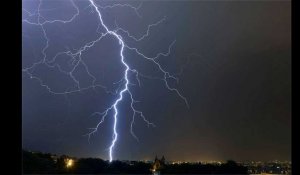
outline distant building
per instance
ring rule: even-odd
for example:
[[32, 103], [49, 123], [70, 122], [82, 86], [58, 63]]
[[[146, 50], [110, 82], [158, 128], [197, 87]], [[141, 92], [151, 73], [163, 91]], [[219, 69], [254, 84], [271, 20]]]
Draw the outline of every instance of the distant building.
[[154, 175], [159, 175], [162, 168], [164, 168], [165, 164], [165, 158], [163, 155], [161, 159], [158, 159], [157, 156], [156, 156], [151, 170], [153, 174]]

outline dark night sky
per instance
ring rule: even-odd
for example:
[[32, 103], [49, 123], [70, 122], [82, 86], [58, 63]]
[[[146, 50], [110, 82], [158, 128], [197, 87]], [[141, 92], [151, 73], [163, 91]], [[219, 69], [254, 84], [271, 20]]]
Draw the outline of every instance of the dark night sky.
[[[120, 113], [118, 125], [119, 138], [115, 151], [115, 159], [153, 159], [155, 155], [165, 155], [166, 159], [191, 161], [206, 160], [275, 160], [291, 160], [291, 1], [215, 1], [211, 2], [205, 1], [144, 1], [139, 11], [143, 18], [138, 18], [130, 8], [117, 8], [103, 11], [103, 18], [109, 28], [113, 29], [115, 18], [121, 27], [129, 31], [136, 36], [141, 36], [149, 24], [154, 23], [166, 15], [166, 22], [152, 29], [149, 38], [137, 44], [124, 37], [127, 43], [142, 50], [146, 55], [153, 56], [158, 52], [166, 51], [170, 43], [176, 38], [176, 42], [169, 57], [162, 57], [158, 59], [164, 68], [174, 74], [183, 69], [183, 73], [179, 75], [179, 84], [169, 82], [175, 87], [189, 100], [190, 108], [186, 107], [184, 101], [175, 94], [166, 89], [162, 81], [158, 80], [141, 79], [141, 89], [137, 86], [131, 87], [136, 99], [140, 101], [137, 106], [149, 120], [156, 124], [155, 128], [149, 127], [138, 118], [133, 128], [140, 141], [136, 141], [129, 132], [132, 113], [129, 107], [128, 95], [120, 105]], [[101, 118], [89, 115], [94, 112], [102, 111], [118, 97], [107, 94], [100, 88], [96, 92], [92, 90], [66, 95], [54, 95], [50, 93], [35, 80], [29, 78], [28, 74], [22, 73], [22, 122], [23, 148], [47, 152], [85, 157], [98, 157], [106, 159], [111, 138], [112, 116], [108, 117], [104, 124], [99, 128], [99, 132], [91, 137], [90, 142], [83, 135], [90, 131], [86, 128], [94, 127]], [[48, 60], [61, 50], [78, 48], [95, 38], [98, 23], [96, 14], [92, 12], [87, 1], [74, 1], [80, 9], [80, 15], [70, 24], [49, 24], [45, 25], [50, 47], [46, 51]], [[120, 63], [118, 52], [119, 47], [115, 40], [108, 36], [82, 55], [98, 82], [107, 86], [112, 90], [117, 89], [112, 83], [121, 79], [124, 68]], [[45, 40], [39, 27], [23, 23], [23, 68], [27, 67], [42, 58], [42, 50], [45, 45]], [[74, 85], [68, 76], [63, 76], [56, 70], [40, 66], [35, 69], [34, 74], [42, 79], [52, 88], [57, 91], [63, 91]], [[75, 12], [68, 1], [46, 1], [41, 5], [42, 13], [49, 20], [70, 18]], [[142, 73], [154, 76], [161, 76], [151, 62], [147, 61], [127, 50], [125, 56], [128, 63]], [[84, 88], [92, 81], [81, 67], [75, 73]], [[31, 12], [37, 9], [38, 1], [30, 0], [23, 0], [23, 8]], [[60, 57], [57, 63], [67, 70], [66, 58]], [[36, 22], [36, 16], [29, 17], [23, 10], [23, 19], [29, 19]], [[116, 3], [105, 1], [95, 1], [102, 5]], [[128, 1], [131, 5], [138, 6], [139, 1]]]

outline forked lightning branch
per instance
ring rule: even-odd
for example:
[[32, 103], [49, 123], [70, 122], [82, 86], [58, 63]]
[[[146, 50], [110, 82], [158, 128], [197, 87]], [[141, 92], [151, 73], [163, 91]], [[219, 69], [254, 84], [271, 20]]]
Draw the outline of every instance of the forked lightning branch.
[[[31, 12], [27, 9], [23, 8], [23, 12], [28, 14], [28, 16], [37, 16], [37, 21], [32, 21], [29, 19], [22, 19], [22, 22], [40, 28], [46, 41], [41, 52], [43, 56], [38, 61], [33, 63], [29, 66], [22, 69], [22, 71], [28, 75], [32, 79], [39, 82], [41, 86], [45, 87], [49, 93], [56, 95], [63, 95], [86, 91], [87, 90], [97, 88], [101, 88], [108, 93], [113, 93], [118, 97], [103, 111], [99, 111], [92, 114], [93, 115], [100, 115], [100, 120], [93, 128], [89, 128], [92, 132], [87, 133], [88, 139], [95, 133], [97, 132], [100, 125], [104, 123], [107, 117], [113, 117], [112, 138], [109, 148], [109, 161], [111, 162], [114, 158], [113, 152], [119, 136], [118, 133], [118, 118], [122, 115], [118, 110], [121, 101], [125, 98], [125, 93], [130, 99], [130, 107], [133, 113], [130, 124], [130, 132], [134, 138], [138, 141], [138, 138], [134, 132], [133, 128], [136, 117], [140, 117], [148, 126], [156, 126], [147, 119], [141, 110], [137, 109], [135, 105], [136, 101], [133, 96], [134, 92], [131, 90], [130, 86], [136, 85], [130, 81], [130, 75], [135, 78], [139, 85], [142, 78], [151, 79], [160, 79], [167, 89], [174, 93], [183, 100], [188, 107], [187, 99], [175, 88], [170, 85], [169, 81], [172, 79], [178, 82], [178, 79], [170, 73], [159, 63], [158, 58], [169, 56], [173, 45], [174, 45], [176, 40], [170, 42], [168, 49], [164, 52], [159, 52], [153, 57], [148, 56], [135, 47], [129, 46], [123, 38], [125, 36], [133, 41], [137, 43], [147, 38], [151, 33], [152, 28], [162, 24], [166, 20], [165, 16], [158, 21], [148, 25], [147, 29], [141, 37], [136, 37], [126, 30], [120, 27], [116, 24], [115, 28], [110, 29], [102, 15], [102, 11], [117, 8], [128, 8], [134, 11], [137, 16], [141, 18], [140, 10], [142, 3], [139, 6], [135, 7], [129, 4], [121, 4], [117, 3], [109, 6], [102, 6], [93, 0], [86, 0], [89, 4], [88, 8], [96, 15], [99, 23], [99, 27], [103, 28], [104, 32], [100, 33], [98, 37], [93, 40], [83, 44], [78, 50], [64, 50], [66, 51], [56, 53], [51, 59], [47, 58], [46, 52], [49, 47], [49, 39], [46, 26], [61, 22], [62, 26], [72, 22], [80, 16], [80, 12], [81, 10], [74, 0], [70, 0], [69, 3], [76, 12], [68, 19], [59, 19], [49, 20], [41, 14], [43, 1], [41, 0], [35, 12]], [[123, 73], [123, 77], [120, 77], [120, 88], [115, 92], [110, 92], [105, 85], [97, 83], [96, 78], [89, 69], [89, 65], [85, 63], [84, 57], [82, 57], [82, 53], [90, 51], [88, 50], [105, 37], [110, 37], [115, 38], [119, 47], [119, 59], [121, 64], [126, 69]], [[69, 76], [77, 88], [65, 91], [57, 91], [50, 85], [44, 82], [42, 78], [34, 74], [35, 69], [39, 66], [47, 66], [48, 68], [57, 70], [61, 73]], [[132, 68], [126, 60], [124, 53], [126, 49], [134, 52], [139, 58], [151, 61], [153, 66], [158, 68], [163, 76], [158, 78], [142, 74], [137, 70]], [[86, 87], [81, 87], [80, 82], [74, 73], [80, 66], [83, 66], [85, 70], [92, 79], [92, 83]], [[63, 55], [70, 57], [72, 68], [70, 71], [63, 70], [60, 65], [56, 63], [56, 59]]]

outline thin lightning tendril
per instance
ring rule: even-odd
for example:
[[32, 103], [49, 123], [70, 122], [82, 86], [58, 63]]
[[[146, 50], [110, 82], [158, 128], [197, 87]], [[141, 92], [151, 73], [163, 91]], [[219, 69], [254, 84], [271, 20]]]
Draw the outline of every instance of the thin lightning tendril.
[[[140, 37], [134, 36], [124, 29], [118, 26], [117, 22], [115, 20], [116, 29], [110, 30], [103, 20], [100, 9], [105, 10], [115, 8], [128, 8], [133, 9], [138, 17], [143, 18], [138, 11], [141, 8], [142, 2], [137, 8], [129, 4], [116, 4], [109, 6], [102, 6], [98, 5], [92, 0], [88, 0], [90, 4], [89, 7], [96, 12], [99, 21], [99, 25], [97, 29], [101, 27], [105, 29], [105, 33], [101, 33], [98, 38], [85, 44], [77, 50], [73, 51], [68, 49], [58, 53], [51, 59], [47, 59], [46, 51], [49, 47], [49, 39], [47, 35], [46, 25], [50, 25], [54, 23], [58, 23], [65, 24], [73, 22], [80, 14], [80, 10], [73, 0], [70, 1], [76, 12], [71, 18], [63, 20], [62, 19], [48, 20], [41, 15], [42, 8], [41, 10], [42, 1], [40, 0], [37, 11], [31, 13], [25, 9], [21, 9], [30, 17], [36, 15], [38, 16], [38, 22], [33, 22], [27, 19], [23, 19], [22, 22], [31, 25], [38, 26], [41, 28], [46, 44], [43, 48], [42, 51], [43, 58], [39, 61], [34, 63], [29, 67], [21, 69], [21, 70], [29, 75], [29, 77], [36, 80], [51, 93], [57, 95], [66, 95], [91, 89], [95, 90], [98, 88], [102, 88], [107, 93], [114, 95], [118, 97], [111, 106], [108, 107], [105, 111], [92, 113], [92, 116], [97, 115], [101, 116], [101, 119], [94, 128], [90, 128], [92, 131], [87, 134], [89, 142], [92, 134], [96, 133], [99, 127], [105, 120], [109, 113], [113, 112], [113, 135], [111, 143], [109, 147], [109, 161], [113, 161], [113, 151], [118, 138], [117, 128], [119, 111], [118, 110], [119, 103], [124, 99], [124, 95], [127, 94], [130, 99], [130, 107], [133, 112], [132, 118], [130, 124], [130, 133], [137, 141], [139, 140], [134, 132], [133, 127], [135, 122], [135, 118], [138, 116], [149, 126], [155, 127], [155, 124], [146, 119], [142, 111], [136, 109], [134, 104], [138, 102], [134, 98], [132, 93], [129, 87], [135, 85], [129, 79], [129, 74], [134, 75], [137, 81], [139, 86], [141, 86], [140, 77], [151, 79], [158, 79], [163, 81], [167, 89], [176, 93], [179, 97], [183, 99], [188, 108], [189, 106], [187, 100], [177, 89], [170, 86], [167, 80], [172, 79], [178, 82], [178, 78], [172, 75], [161, 66], [158, 61], [158, 57], [166, 57], [170, 55], [172, 46], [176, 43], [176, 39], [170, 44], [167, 52], [163, 53], [159, 53], [154, 57], [147, 56], [137, 49], [126, 44], [124, 39], [122, 38], [121, 34], [125, 34], [125, 36], [137, 42], [141, 41], [149, 36], [151, 28], [152, 28], [162, 23], [167, 19], [165, 17], [155, 23], [148, 25], [146, 32]], [[125, 67], [124, 75], [120, 81], [116, 82], [119, 86], [115, 92], [110, 91], [106, 86], [96, 83], [96, 78], [89, 70], [88, 66], [82, 58], [82, 53], [87, 51], [91, 48], [98, 42], [106, 36], [110, 36], [118, 40], [120, 46], [120, 50], [119, 54], [122, 65]], [[34, 75], [34, 69], [40, 65], [44, 65], [52, 69], [56, 69], [68, 76], [73, 80], [74, 86], [72, 89], [61, 92], [55, 91], [40, 78]], [[141, 57], [152, 62], [163, 74], [163, 78], [157, 77], [153, 77], [139, 73], [137, 69], [132, 69], [125, 60], [124, 53], [125, 49], [131, 50], [136, 54]], [[92, 78], [92, 84], [87, 87], [81, 87], [79, 80], [77, 80], [74, 73], [80, 65], [83, 66], [88, 75]], [[65, 55], [71, 58], [69, 64], [73, 68], [69, 71], [63, 70], [56, 61], [57, 57], [63, 55]]]

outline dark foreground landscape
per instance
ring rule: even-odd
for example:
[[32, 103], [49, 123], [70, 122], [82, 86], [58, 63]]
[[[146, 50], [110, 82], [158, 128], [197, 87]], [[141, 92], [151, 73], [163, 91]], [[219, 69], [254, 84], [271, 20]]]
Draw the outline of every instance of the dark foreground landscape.
[[110, 163], [107, 161], [97, 158], [77, 158], [71, 157], [64, 155], [60, 156], [52, 155], [54, 154], [27, 151], [23, 150], [23, 173], [28, 174], [151, 174], [155, 171], [159, 171], [163, 174], [247, 174], [248, 170], [245, 166], [239, 165], [233, 161], [227, 161], [226, 163], [216, 164], [187, 163], [175, 164], [171, 164], [165, 163], [164, 158], [160, 159], [156, 159], [153, 161], [146, 162], [142, 161], [119, 161], [117, 160]]

